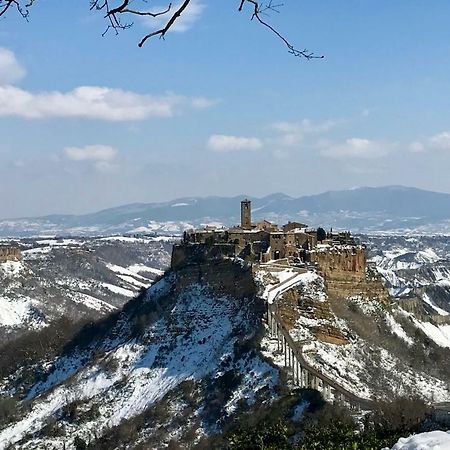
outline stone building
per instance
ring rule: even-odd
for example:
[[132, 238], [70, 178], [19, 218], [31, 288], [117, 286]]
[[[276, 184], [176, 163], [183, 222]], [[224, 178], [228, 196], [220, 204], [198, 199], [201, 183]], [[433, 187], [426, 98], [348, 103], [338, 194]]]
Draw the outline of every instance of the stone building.
[[283, 227], [282, 228], [285, 233], [293, 231], [297, 229], [306, 229], [308, 226], [305, 224], [297, 222], [288, 222], [287, 224], [283, 225]]
[[249, 230], [252, 228], [251, 215], [251, 201], [247, 199], [241, 201], [241, 225], [242, 229], [246, 229]]

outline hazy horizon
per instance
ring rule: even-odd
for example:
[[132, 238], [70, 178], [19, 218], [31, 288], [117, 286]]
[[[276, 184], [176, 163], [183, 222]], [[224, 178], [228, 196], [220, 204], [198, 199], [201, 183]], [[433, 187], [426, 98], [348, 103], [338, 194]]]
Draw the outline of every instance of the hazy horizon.
[[[298, 198], [323, 194], [329, 192], [333, 192], [348, 191], [362, 189], [378, 189], [395, 187], [400, 188], [411, 189], [426, 190], [415, 186], [395, 185], [386, 185], [382, 186], [356, 186], [348, 189], [338, 190], [330, 190], [308, 193], [301, 195], [291, 195], [284, 192], [272, 192], [261, 195], [256, 195], [246, 192], [241, 192], [236, 194], [230, 195], [211, 194], [205, 193], [202, 195], [186, 195], [179, 197], [169, 198], [156, 201], [133, 201], [126, 203], [116, 204], [112, 204], [103, 208], [100, 208], [77, 212], [52, 211], [36, 215], [32, 215], [12, 216], [4, 217], [0, 215], [0, 220], [18, 219], [40, 217], [66, 215], [82, 215], [100, 212], [106, 210], [113, 209], [135, 204], [161, 204], [193, 198], [208, 198], [215, 197], [222, 198], [247, 197], [259, 199], [274, 195], [285, 195], [293, 199]], [[427, 190], [431, 192], [445, 194], [450, 194], [449, 192]]]

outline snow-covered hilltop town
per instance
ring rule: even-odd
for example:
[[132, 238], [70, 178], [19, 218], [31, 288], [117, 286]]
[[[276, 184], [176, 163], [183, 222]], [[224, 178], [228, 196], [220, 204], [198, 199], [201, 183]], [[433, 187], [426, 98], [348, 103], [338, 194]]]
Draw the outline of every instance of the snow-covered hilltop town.
[[[415, 338], [408, 333], [415, 333], [407, 322], [412, 321], [417, 328], [422, 326], [411, 313], [394, 305], [385, 281], [373, 263], [366, 262], [366, 246], [348, 231], [335, 232], [312, 228], [302, 223], [290, 222], [280, 227], [265, 220], [253, 224], [251, 202], [246, 199], [241, 202], [241, 224], [230, 228], [207, 227], [186, 231], [181, 242], [173, 246], [172, 269], [184, 273], [191, 282], [207, 273], [211, 279], [211, 266], [215, 266], [214, 283], [222, 284], [225, 291], [236, 293], [235, 283], [223, 268], [224, 260], [242, 261], [252, 268], [253, 277], [266, 304], [269, 337], [276, 339], [276, 350], [282, 353], [281, 365], [288, 368], [294, 381], [299, 387], [318, 389], [326, 400], [343, 402], [353, 408], [370, 408], [370, 402], [387, 390], [422, 393], [428, 398], [442, 401], [450, 398], [448, 386], [439, 380], [404, 368], [399, 371], [399, 378], [391, 374], [391, 381], [381, 388], [377, 379], [370, 356], [373, 323], [367, 328], [372, 331], [361, 340], [354, 331], [371, 316], [387, 336], [383, 338], [387, 344], [391, 335], [410, 346]], [[394, 355], [386, 352], [376, 370], [388, 378], [388, 367], [393, 364], [402, 365]], [[434, 314], [428, 313], [425, 320], [429, 321], [428, 328], [435, 327], [435, 333], [444, 332]], [[422, 382], [427, 379], [434, 384], [434, 389], [425, 388]], [[269, 354], [274, 348], [268, 339], [267, 344]], [[404, 382], [404, 371], [408, 372], [409, 382]]]
[[174, 247], [172, 262], [173, 268], [183, 262], [185, 258], [200, 253], [206, 253], [210, 256], [219, 255], [231, 257], [238, 257], [250, 262], [265, 263], [272, 261], [289, 266], [303, 267], [312, 266], [318, 266], [325, 275], [341, 271], [350, 272], [359, 277], [364, 277], [366, 268], [365, 248], [348, 231], [335, 233], [332, 229], [328, 232], [321, 228], [316, 229], [310, 228], [305, 224], [297, 222], [289, 222], [281, 227], [266, 220], [256, 223], [252, 223], [251, 201], [246, 199], [241, 202], [241, 225], [230, 228], [222, 228], [206, 227], [202, 229], [186, 231], [181, 244]]

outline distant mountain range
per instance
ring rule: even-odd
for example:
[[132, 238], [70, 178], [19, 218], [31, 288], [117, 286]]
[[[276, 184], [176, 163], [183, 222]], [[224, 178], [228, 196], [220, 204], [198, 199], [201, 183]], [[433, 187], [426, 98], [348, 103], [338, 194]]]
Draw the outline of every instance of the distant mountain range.
[[[261, 198], [247, 197], [252, 200], [253, 216], [255, 220], [264, 218], [280, 223], [290, 220], [296, 220], [308, 223], [312, 226], [319, 226], [350, 229], [361, 232], [386, 231], [398, 230], [422, 233], [437, 232], [450, 233], [450, 194], [440, 193], [402, 186], [373, 187], [365, 187], [340, 191], [331, 191], [319, 194], [295, 198], [282, 194], [274, 194]], [[25, 218], [5, 220], [0, 220], [0, 236], [19, 237], [42, 235], [96, 235], [120, 233], [141, 233], [145, 232], [178, 233], [189, 227], [207, 224], [218, 224], [231, 225], [239, 222], [240, 201], [245, 195], [234, 197], [196, 197], [184, 198], [162, 203], [137, 203], [116, 207], [85, 215], [53, 215], [35, 218]]]

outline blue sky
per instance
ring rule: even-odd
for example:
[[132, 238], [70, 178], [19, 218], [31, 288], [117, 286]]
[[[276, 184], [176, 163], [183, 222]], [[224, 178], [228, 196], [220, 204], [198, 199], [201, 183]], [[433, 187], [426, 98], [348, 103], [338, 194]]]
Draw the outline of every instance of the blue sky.
[[267, 18], [295, 44], [326, 56], [323, 60], [304, 61], [289, 55], [281, 42], [267, 30], [248, 20], [250, 12], [237, 13], [238, 1], [196, 0], [189, 8], [181, 24], [162, 41], [155, 39], [139, 50], [136, 43], [153, 25], [140, 19], [130, 31], [100, 37], [106, 25], [101, 15], [89, 11], [89, 1], [37, 0], [28, 23], [13, 13], [0, 20], [0, 197], [3, 218], [54, 213], [83, 213], [123, 203], [161, 201], [184, 196], [286, 193], [294, 196], [365, 185], [403, 184], [450, 193], [450, 178], [447, 173], [450, 161], [450, 26], [450, 2], [442, 0], [312, 1], [286, 0], [279, 13]]

